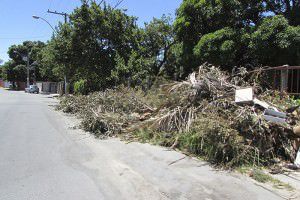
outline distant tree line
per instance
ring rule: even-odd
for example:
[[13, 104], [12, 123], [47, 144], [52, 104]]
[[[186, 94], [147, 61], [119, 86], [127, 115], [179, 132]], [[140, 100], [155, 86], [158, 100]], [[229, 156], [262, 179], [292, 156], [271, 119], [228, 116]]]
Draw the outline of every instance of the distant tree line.
[[73, 11], [67, 24], [59, 24], [56, 28], [57, 32], [47, 43], [26, 41], [21, 45], [10, 47], [8, 53], [11, 60], [3, 64], [1, 68], [3, 78], [10, 80], [25, 80], [25, 64], [19, 55], [15, 54], [15, 50], [25, 53], [31, 52], [31, 63], [37, 60], [38, 64], [36, 75], [38, 80], [63, 80], [65, 74], [69, 81], [85, 88], [87, 92], [103, 89], [121, 84], [139, 85], [151, 82], [159, 76], [171, 79], [182, 79], [199, 65], [206, 62], [219, 66], [227, 70], [241, 66], [251, 67], [260, 66], [274, 66], [286, 64], [293, 65], [300, 65], [300, 1], [293, 0], [184, 0], [178, 9], [174, 22], [170, 17], [164, 16], [159, 19], [155, 18], [149, 23], [145, 23], [144, 27], [138, 27], [136, 17], [129, 16], [122, 10], [113, 8], [107, 4], [99, 5], [97, 3], [83, 0], [82, 5]]

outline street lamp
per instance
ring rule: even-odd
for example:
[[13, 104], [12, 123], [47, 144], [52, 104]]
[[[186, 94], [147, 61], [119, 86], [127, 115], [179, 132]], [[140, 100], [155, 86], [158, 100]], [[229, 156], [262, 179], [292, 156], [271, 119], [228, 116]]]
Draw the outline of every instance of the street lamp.
[[[45, 19], [41, 17], [35, 15], [31, 16], [35, 19], [38, 19], [36, 20], [40, 19], [44, 21], [51, 27], [53, 31], [57, 34], [57, 32], [49, 22]], [[68, 94], [68, 85], [67, 76], [65, 73], [64, 77], [65, 87], [65, 93]], [[67, 17], [66, 19], [67, 15], [65, 14], [64, 13], [65, 19], [65, 23], [67, 23], [67, 19], [66, 21]]]
[[31, 16], [35, 19], [38, 19], [36, 20], [40, 19], [47, 23], [52, 29], [56, 34], [57, 32], [49, 22], [45, 19], [41, 17], [35, 15]]

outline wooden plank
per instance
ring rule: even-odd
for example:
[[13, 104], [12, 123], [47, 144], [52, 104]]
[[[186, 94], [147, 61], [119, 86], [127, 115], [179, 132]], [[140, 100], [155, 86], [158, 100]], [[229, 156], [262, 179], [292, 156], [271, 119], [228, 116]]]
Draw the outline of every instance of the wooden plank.
[[300, 70], [297, 70], [297, 80], [296, 78], [297, 84], [297, 93], [300, 93], [299, 88], [299, 83], [300, 85], [299, 81], [300, 82], [299, 72]]
[[291, 77], [292, 75], [291, 80], [291, 84], [290, 91], [288, 92], [292, 92], [290, 93], [295, 92], [294, 89], [294, 71], [292, 68], [291, 72], [292, 71]]
[[280, 66], [276, 67], [270, 67], [261, 69], [257, 69], [252, 71], [247, 72], [250, 73], [252, 73], [262, 71], [278, 70], [289, 69], [287, 70], [295, 69], [299, 70], [300, 68], [300, 66]]

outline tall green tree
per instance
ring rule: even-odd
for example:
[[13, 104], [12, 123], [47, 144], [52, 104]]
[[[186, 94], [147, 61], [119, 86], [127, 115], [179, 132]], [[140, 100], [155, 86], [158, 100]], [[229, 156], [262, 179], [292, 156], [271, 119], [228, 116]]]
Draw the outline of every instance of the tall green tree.
[[268, 11], [272, 12], [276, 15], [282, 15], [288, 20], [290, 25], [295, 26], [299, 26], [300, 24], [300, 1], [298, 0], [265, 0], [265, 3]]
[[266, 18], [253, 34], [250, 46], [255, 59], [257, 63], [265, 65], [269, 65], [276, 66], [288, 64], [291, 65], [300, 65], [300, 26], [296, 27], [290, 26], [287, 19], [279, 14], [278, 16], [270, 17]]
[[77, 59], [73, 59], [73, 65], [78, 66], [77, 73], [77, 79], [86, 79], [92, 90], [109, 87], [112, 84], [109, 79], [111, 72], [115, 66], [115, 59], [118, 53], [125, 60], [129, 59], [131, 50], [136, 46], [136, 38], [134, 38], [137, 27], [136, 22], [136, 18], [126, 15], [123, 11], [114, 9], [106, 4], [102, 7], [94, 3], [89, 4], [84, 2], [82, 6], [74, 11], [74, 12], [71, 16], [71, 25], [73, 29], [72, 40], [71, 42], [74, 55]]
[[183, 79], [193, 70], [204, 62], [209, 62], [229, 70], [234, 66], [239, 66], [248, 64], [259, 65], [299, 64], [299, 40], [298, 13], [299, 1], [285, 0], [184, 0], [178, 10], [175, 22], [165, 16], [160, 19], [154, 19], [143, 27], [137, 26], [135, 17], [129, 16], [122, 10], [114, 9], [106, 4], [100, 5], [92, 1], [82, 0], [82, 5], [75, 9], [70, 15], [70, 21], [66, 24], [60, 24], [57, 28], [57, 32], [47, 44], [47, 45], [37, 52], [37, 59], [40, 64], [39, 72], [44, 79], [63, 80], [64, 74], [73, 82], [79, 81], [84, 84], [76, 84], [84, 87], [85, 92], [108, 88], [118, 84], [130, 83], [132, 85], [148, 84], [158, 76], [163, 75], [169, 78]]
[[[8, 53], [10, 60], [3, 65], [3, 78], [6, 80], [14, 82], [19, 81], [26, 81], [27, 73], [26, 65], [27, 63], [23, 59], [23, 57], [27, 57], [29, 54], [29, 63], [30, 65], [37, 61], [38, 53], [39, 53], [41, 49], [45, 47], [45, 43], [38, 41], [26, 41], [19, 45], [13, 45], [9, 48]], [[36, 76], [36, 80], [40, 80], [43, 79], [40, 73], [39, 74], [41, 65], [37, 65], [35, 69], [35, 74], [33, 70], [30, 71], [30, 77]], [[32, 82], [33, 78], [31, 78]]]
[[[261, 0], [252, 0], [248, 1], [238, 0], [184, 0], [177, 12], [177, 15], [175, 23], [175, 27], [177, 38], [183, 45], [183, 62], [182, 64], [187, 72], [190, 72], [193, 68], [198, 66], [203, 60], [199, 59], [199, 55], [195, 56], [194, 51], [195, 47], [203, 36], [217, 31], [227, 27], [237, 31], [241, 29], [249, 29], [253, 26], [261, 21], [265, 8]], [[206, 39], [211, 38], [211, 35], [206, 37]], [[216, 35], [220, 35], [219, 31]]]
[[13, 60], [8, 60], [10, 61], [5, 62], [2, 67], [2, 73], [3, 79], [14, 83], [14, 82], [21, 81], [26, 81], [26, 66], [23, 64], [19, 64]]
[[[296, 45], [299, 38], [295, 32], [299, 29], [296, 27], [287, 27], [293, 25], [298, 25], [299, 18], [299, 1], [287, 0], [252, 0], [248, 1], [238, 0], [184, 0], [177, 12], [177, 17], [175, 23], [175, 27], [177, 39], [182, 45], [182, 65], [186, 74], [202, 63], [208, 61], [214, 64], [226, 67], [230, 70], [230, 66], [252, 64], [276, 65], [280, 63], [295, 63], [291, 56], [297, 57], [297, 45], [292, 49], [292, 40]], [[274, 16], [282, 15], [281, 20], [270, 20], [266, 19], [269, 15]], [[283, 46], [285, 46], [284, 52], [285, 56], [279, 56], [274, 60], [270, 54], [283, 55]], [[286, 30], [277, 25], [280, 21], [283, 26], [283, 19]], [[272, 47], [272, 53], [264, 52], [266, 49], [271, 50]], [[259, 49], [264, 47], [264, 50]], [[289, 62], [286, 61], [289, 57]], [[260, 45], [258, 41], [262, 42]]]
[[137, 45], [132, 49], [130, 54], [129, 59], [127, 59], [118, 54], [116, 58], [116, 68], [112, 72], [112, 78], [118, 82], [125, 82], [129, 80], [132, 84], [138, 84], [143, 83], [148, 84], [157, 76], [165, 71], [168, 60], [168, 56], [170, 51], [172, 47], [175, 43], [174, 38], [174, 34], [171, 17], [163, 16], [160, 19], [154, 18], [150, 23], [146, 23], [144, 29], [138, 29], [135, 34], [137, 39]]
[[245, 32], [245, 30], [241, 29], [238, 31], [228, 27], [224, 28], [211, 33], [206, 34], [201, 38], [197, 44], [194, 49], [194, 54], [198, 60], [202, 63], [207, 62], [212, 63], [219, 66], [228, 67], [232, 67], [236, 65], [239, 65], [246, 62], [245, 54], [247, 53], [248, 49], [247, 47], [250, 41], [250, 35]]

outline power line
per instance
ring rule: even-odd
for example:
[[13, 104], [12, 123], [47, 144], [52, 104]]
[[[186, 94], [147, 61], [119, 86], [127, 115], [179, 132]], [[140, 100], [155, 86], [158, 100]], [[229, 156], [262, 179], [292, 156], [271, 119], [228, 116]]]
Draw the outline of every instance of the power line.
[[113, 9], [115, 9], [125, 0], [119, 0], [116, 5], [115, 5]]
[[[91, 2], [97, 4], [99, 7], [104, 1], [105, 3], [105, 0], [101, 0], [100, 3], [97, 3], [97, 0], [91, 0]], [[88, 1], [89, 3], [89, 0]]]
[[63, 12], [51, 11], [50, 12], [49, 8], [47, 12], [53, 14], [64, 16], [65, 22], [66, 24], [67, 22], [67, 18], [69, 15], [68, 14]]
[[37, 39], [46, 38], [50, 36], [36, 36], [34, 37], [1, 37], [0, 40], [7, 40], [22, 39]]
[[49, 0], [50, 2], [49, 1], [49, 5], [48, 9], [51, 9], [52, 4], [53, 0]]
[[102, 1], [97, 5], [100, 6], [104, 1], [105, 0], [100, 0]]

